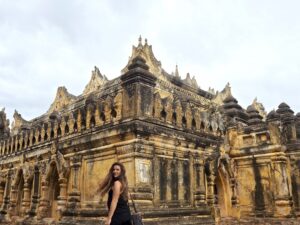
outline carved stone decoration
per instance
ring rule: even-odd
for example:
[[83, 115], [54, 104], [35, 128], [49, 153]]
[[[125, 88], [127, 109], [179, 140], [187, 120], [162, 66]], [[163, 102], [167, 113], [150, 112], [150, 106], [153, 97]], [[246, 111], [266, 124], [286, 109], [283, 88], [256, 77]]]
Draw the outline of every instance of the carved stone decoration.
[[160, 119], [161, 117], [161, 113], [163, 109], [162, 101], [159, 93], [156, 93], [154, 96], [154, 106], [153, 111], [154, 115], [152, 115], [156, 118], [159, 118]]
[[228, 176], [228, 178], [227, 178], [229, 182], [231, 190], [231, 204], [233, 205], [237, 205], [238, 201], [237, 200], [236, 181], [236, 174], [234, 173], [235, 169], [234, 161], [230, 159], [229, 155], [225, 153], [224, 148], [222, 151], [221, 149], [221, 154], [218, 159], [217, 162], [217, 168], [222, 171], [222, 174], [226, 176], [227, 174]]
[[203, 111], [201, 112], [200, 113], [201, 122], [204, 126], [204, 130], [206, 131], [209, 131], [210, 123], [210, 117], [208, 112], [204, 111]]
[[266, 112], [264, 107], [263, 104], [257, 101], [257, 98], [255, 98], [252, 103], [252, 105], [259, 113], [262, 117], [263, 119], [263, 121], [265, 121], [267, 116], [267, 112]]
[[132, 60], [138, 56], [139, 56], [146, 60], [146, 63], [149, 67], [149, 71], [162, 79], [166, 79], [163, 74], [163, 71], [161, 66], [161, 62], [156, 59], [152, 50], [152, 46], [147, 44], [147, 39], [145, 39], [145, 43], [143, 46], [142, 42], [142, 38], [140, 36], [139, 41], [139, 43], [137, 47], [135, 46], [132, 47], [132, 55], [131, 55], [127, 64], [124, 69], [122, 69], [121, 73], [126, 73], [128, 70], [129, 65], [133, 64], [132, 63]]
[[80, 171], [82, 159], [82, 156], [80, 155], [75, 155], [71, 157], [70, 161], [71, 179], [71, 190], [68, 197], [67, 204], [70, 211], [71, 209], [74, 213], [80, 206], [81, 195], [80, 190], [80, 179], [79, 181], [80, 175]]
[[137, 158], [135, 163], [137, 168], [136, 173], [136, 183], [149, 184], [150, 184], [151, 180], [151, 162], [148, 160], [138, 159]]
[[195, 76], [193, 76], [192, 80], [189, 73], [187, 73], [186, 77], [183, 81], [185, 84], [193, 88], [198, 89], [199, 87], [195, 78]]
[[26, 160], [22, 167], [23, 174], [25, 183], [32, 179], [34, 174], [34, 168], [32, 164], [27, 161]]
[[56, 213], [60, 218], [62, 211], [66, 208], [67, 194], [67, 180], [70, 168], [68, 161], [65, 160], [63, 155], [58, 149], [57, 143], [53, 143], [51, 149], [51, 155], [49, 159], [48, 163], [44, 162], [39, 165], [40, 169], [41, 179], [42, 180], [41, 185], [41, 197], [39, 206], [38, 211], [38, 217], [41, 218], [47, 217], [49, 214], [49, 209], [50, 205], [48, 204], [52, 201], [49, 197], [49, 192], [54, 190], [50, 190], [49, 187], [56, 180], [53, 180], [53, 172], [56, 170], [58, 174], [57, 181], [59, 185], [59, 194], [57, 198], [57, 208]]
[[23, 164], [22, 168], [24, 180], [23, 198], [22, 201], [21, 215], [25, 215], [30, 209], [31, 193], [32, 183], [34, 175], [34, 166], [27, 161]]
[[19, 186], [22, 184], [23, 176], [22, 168], [20, 167], [14, 169], [11, 175], [11, 185], [10, 202], [8, 212], [8, 213], [10, 217], [15, 216], [17, 216], [17, 209], [16, 209], [18, 202], [17, 203], [18, 197], [18, 192], [23, 190]]
[[133, 96], [136, 91], [136, 86], [133, 84], [128, 84], [130, 85], [126, 85], [125, 89], [127, 94], [129, 98], [133, 97]]
[[69, 161], [65, 160], [64, 156], [63, 155], [60, 151], [57, 151], [56, 157], [57, 167], [60, 179], [61, 178], [66, 178], [69, 172], [70, 168], [70, 166]]
[[[113, 102], [113, 106], [112, 110], [114, 110], [116, 114], [115, 115], [113, 119], [113, 120], [117, 120], [121, 119], [122, 115], [122, 99], [123, 95], [120, 91], [114, 98]], [[112, 112], [111, 113], [112, 115]]]
[[5, 108], [3, 108], [0, 112], [0, 142], [3, 139], [8, 138], [10, 134], [9, 121], [6, 117]]
[[108, 81], [105, 75], [102, 75], [99, 69], [95, 65], [93, 72], [92, 70], [92, 75], [90, 80], [89, 82], [86, 86], [83, 92], [84, 95], [88, 94], [97, 90], [102, 87]]
[[47, 180], [47, 173], [49, 170], [49, 166], [50, 166], [49, 162], [48, 162], [44, 160], [39, 162], [38, 165], [41, 178], [41, 184], [40, 182], [41, 188], [41, 192], [38, 207], [37, 214], [37, 218], [40, 219], [47, 217], [49, 213], [49, 207], [48, 188], [49, 183]]
[[222, 105], [224, 100], [230, 96], [231, 94], [231, 88], [229, 83], [228, 82], [224, 89], [220, 92], [218, 92], [216, 93], [214, 98], [213, 101], [214, 102], [219, 105]]
[[20, 129], [24, 129], [26, 130], [30, 129], [30, 127], [31, 123], [22, 118], [21, 113], [20, 115], [16, 109], [13, 116], [14, 120], [12, 123], [12, 124], [11, 128], [12, 127], [11, 131], [12, 135], [16, 135], [22, 130]]
[[75, 96], [69, 93], [68, 93], [67, 89], [63, 86], [64, 87], [60, 87], [57, 89], [57, 93], [54, 101], [51, 105], [48, 111], [46, 112], [49, 114], [53, 112], [54, 111], [58, 111], [62, 109], [72, 103], [76, 98]]

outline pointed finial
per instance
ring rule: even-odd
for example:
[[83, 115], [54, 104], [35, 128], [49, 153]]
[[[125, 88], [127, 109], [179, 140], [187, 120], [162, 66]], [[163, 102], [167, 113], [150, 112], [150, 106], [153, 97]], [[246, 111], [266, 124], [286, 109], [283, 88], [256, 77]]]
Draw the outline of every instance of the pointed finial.
[[253, 101], [253, 103], [257, 103], [257, 97], [255, 97]]
[[175, 77], [179, 77], [178, 66], [176, 63], [175, 76]]
[[139, 41], [139, 45], [142, 45], [142, 38], [140, 34], [138, 41]]
[[145, 45], [149, 44], [148, 43], [147, 38], [145, 38]]
[[[193, 76], [192, 79], [192, 85], [194, 88], [198, 88], [198, 86], [195, 76]], [[214, 91], [214, 90], [213, 89], [213, 91]]]

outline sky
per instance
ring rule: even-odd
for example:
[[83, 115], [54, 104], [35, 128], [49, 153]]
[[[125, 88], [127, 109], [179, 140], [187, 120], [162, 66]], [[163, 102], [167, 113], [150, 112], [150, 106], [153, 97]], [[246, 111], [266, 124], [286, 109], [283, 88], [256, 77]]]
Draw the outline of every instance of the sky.
[[156, 58], [161, 61], [163, 67], [169, 74], [174, 71], [177, 63], [182, 79], [189, 73], [195, 77], [201, 89], [207, 90], [211, 87], [220, 92], [229, 81], [234, 96], [244, 108], [251, 104], [255, 96], [265, 107], [267, 112], [277, 108], [281, 102], [287, 103], [295, 113], [300, 112], [300, 104], [298, 93], [300, 86], [300, 1], [260, 0], [150, 0], [43, 0], [0, 0], [0, 111], [4, 106], [11, 123], [15, 108], [27, 121], [45, 113], [53, 102], [58, 86], [65, 86], [72, 95], [80, 95], [90, 79], [92, 70], [96, 65], [110, 80], [121, 75], [121, 70], [127, 63], [132, 50], [132, 45], [138, 45], [138, 37], [147, 38], [153, 49]]

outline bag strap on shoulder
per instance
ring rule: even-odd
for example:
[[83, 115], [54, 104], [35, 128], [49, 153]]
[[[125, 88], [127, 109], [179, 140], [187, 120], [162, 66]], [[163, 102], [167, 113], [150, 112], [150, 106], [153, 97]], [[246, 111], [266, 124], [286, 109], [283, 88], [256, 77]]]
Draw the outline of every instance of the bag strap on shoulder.
[[135, 213], [138, 213], [136, 207], [135, 203], [130, 192], [128, 191], [130, 198], [131, 199], [134, 210]]

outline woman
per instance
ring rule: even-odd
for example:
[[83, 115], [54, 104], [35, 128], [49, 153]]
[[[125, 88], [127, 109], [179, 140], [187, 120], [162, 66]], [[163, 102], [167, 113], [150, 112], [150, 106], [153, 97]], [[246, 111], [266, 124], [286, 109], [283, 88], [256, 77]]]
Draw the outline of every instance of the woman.
[[115, 161], [112, 165], [107, 175], [103, 181], [99, 186], [99, 191], [102, 198], [108, 191], [108, 199], [107, 204], [109, 211], [108, 216], [106, 219], [105, 225], [131, 225], [131, 219], [130, 210], [128, 204], [128, 185], [125, 168], [123, 164]]

